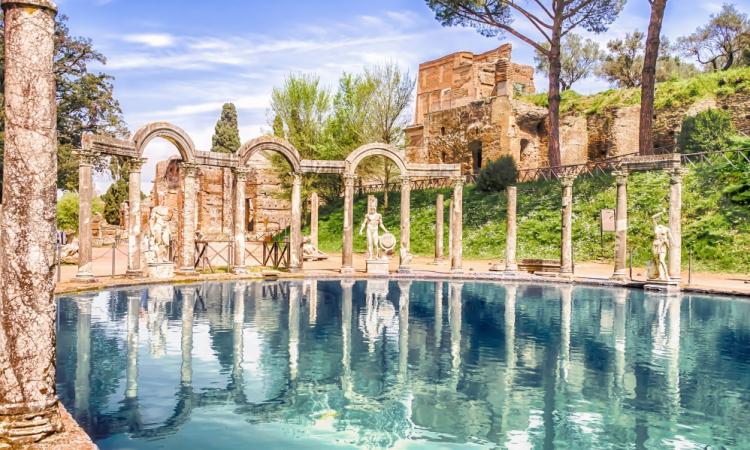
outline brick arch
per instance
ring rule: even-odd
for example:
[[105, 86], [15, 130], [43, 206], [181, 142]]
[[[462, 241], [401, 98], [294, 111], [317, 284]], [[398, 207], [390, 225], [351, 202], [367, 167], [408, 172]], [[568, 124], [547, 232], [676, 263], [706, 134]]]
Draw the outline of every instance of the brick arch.
[[237, 153], [239, 160], [240, 166], [246, 166], [253, 156], [262, 151], [272, 151], [281, 154], [289, 163], [294, 173], [301, 173], [301, 158], [296, 148], [287, 141], [273, 136], [266, 135], [258, 137], [243, 144], [240, 148]]
[[399, 169], [401, 176], [409, 176], [406, 162], [403, 153], [397, 150], [395, 146], [388, 144], [374, 143], [364, 145], [356, 149], [347, 157], [345, 173], [350, 175], [354, 175], [357, 167], [365, 158], [372, 156], [383, 156], [388, 158], [394, 162]]
[[139, 157], [142, 157], [144, 151], [149, 142], [155, 138], [161, 137], [173, 144], [177, 149], [181, 156], [183, 161], [191, 163], [195, 161], [195, 146], [189, 135], [181, 128], [168, 122], [154, 122], [146, 125], [137, 131], [132, 140]]

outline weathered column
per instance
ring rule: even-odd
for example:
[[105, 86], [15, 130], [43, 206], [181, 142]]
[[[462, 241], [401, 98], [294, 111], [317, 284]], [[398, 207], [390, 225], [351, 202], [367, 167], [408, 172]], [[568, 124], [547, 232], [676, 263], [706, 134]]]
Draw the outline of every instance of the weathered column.
[[438, 194], [436, 200], [436, 211], [435, 234], [435, 253], [434, 264], [440, 264], [445, 261], [444, 256], [444, 194]]
[[92, 218], [93, 179], [92, 172], [95, 157], [94, 153], [86, 151], [78, 151], [76, 153], [79, 159], [79, 219], [78, 232], [79, 250], [78, 271], [75, 278], [80, 281], [93, 281], [94, 277], [92, 273]]
[[353, 262], [353, 203], [355, 175], [351, 174], [344, 174], [344, 223], [343, 236], [342, 263], [341, 274], [350, 274], [354, 273]]
[[318, 227], [319, 217], [319, 195], [314, 191], [311, 195], [310, 203], [311, 213], [310, 238], [311, 244], [315, 249], [318, 249], [319, 241], [319, 231]]
[[290, 245], [290, 271], [298, 271], [302, 269], [302, 238], [301, 233], [302, 211], [302, 201], [301, 197], [302, 185], [302, 173], [294, 173], [293, 180], [291, 206], [291, 222]]
[[182, 230], [182, 243], [179, 274], [190, 274], [195, 272], [195, 244], [196, 222], [197, 196], [197, 182], [198, 164], [182, 162], [181, 165], [181, 170], [183, 177], [183, 207]]
[[463, 177], [456, 177], [454, 180], [454, 187], [451, 216], [452, 216], [452, 239], [451, 246], [452, 250], [451, 255], [451, 271], [454, 273], [462, 273], [462, 228], [463, 223], [462, 218], [463, 213], [462, 209]]
[[629, 278], [627, 272], [627, 237], [628, 219], [627, 190], [628, 172], [623, 170], [613, 171], [616, 180], [617, 190], [615, 225], [615, 264], [612, 280], [627, 281]]
[[55, 381], [55, 330], [56, 304], [53, 296], [56, 231], [55, 214], [57, 159], [55, 80], [53, 70], [54, 34], [56, 7], [50, 0], [2, 0], [5, 29], [5, 132], [2, 231], [0, 259], [0, 393], [0, 447], [20, 446], [37, 441], [61, 429]]
[[128, 235], [128, 268], [126, 273], [128, 277], [141, 277], [143, 274], [141, 263], [141, 170], [147, 159], [139, 158], [133, 158], [129, 160], [129, 214], [130, 212]]
[[196, 288], [192, 287], [185, 287], [181, 289], [182, 297], [182, 308], [181, 353], [181, 385], [187, 386], [192, 384], [192, 361], [193, 339], [194, 308], [196, 297]]
[[562, 221], [561, 244], [561, 264], [560, 275], [573, 276], [573, 270], [572, 232], [572, 201], [573, 183], [576, 176], [564, 175], [560, 178], [562, 186]]
[[682, 244], [681, 227], [682, 193], [682, 181], [683, 175], [687, 172], [682, 168], [678, 168], [670, 171], [670, 194], [669, 217], [669, 225], [672, 238], [669, 253], [669, 276], [671, 280], [678, 281], [681, 279], [681, 248]]
[[127, 293], [127, 359], [125, 399], [134, 399], [137, 395], [138, 353], [139, 320], [140, 306], [140, 292]]
[[246, 191], [247, 169], [243, 167], [234, 169], [235, 181], [234, 230], [234, 249], [233, 272], [236, 274], [243, 274], [247, 273], [245, 261], [245, 248], [246, 244], [245, 235], [246, 226], [245, 217], [245, 199]]
[[507, 189], [507, 214], [505, 259], [504, 267], [497, 263], [490, 270], [498, 271], [503, 270], [508, 273], [512, 274], [518, 271], [518, 267], [516, 259], [517, 235], [517, 186], [509, 186]]
[[412, 256], [410, 250], [410, 205], [411, 181], [408, 176], [401, 176], [401, 183], [400, 227], [401, 241], [400, 262], [398, 271], [403, 273], [410, 271], [411, 260]]
[[454, 217], [453, 212], [453, 200], [452, 197], [449, 201], [449, 215], [448, 213], [449, 221], [449, 240], [448, 251], [449, 253], [448, 258], [452, 263], [453, 257], [453, 221]]

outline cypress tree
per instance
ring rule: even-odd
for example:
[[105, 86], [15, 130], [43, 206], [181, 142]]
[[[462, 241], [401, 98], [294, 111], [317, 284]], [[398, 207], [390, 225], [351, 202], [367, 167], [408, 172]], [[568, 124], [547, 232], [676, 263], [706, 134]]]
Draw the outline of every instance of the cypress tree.
[[212, 139], [212, 152], [234, 153], [239, 149], [241, 144], [238, 127], [237, 109], [233, 103], [227, 103], [223, 105], [221, 116], [218, 121], [215, 128], [215, 132]]

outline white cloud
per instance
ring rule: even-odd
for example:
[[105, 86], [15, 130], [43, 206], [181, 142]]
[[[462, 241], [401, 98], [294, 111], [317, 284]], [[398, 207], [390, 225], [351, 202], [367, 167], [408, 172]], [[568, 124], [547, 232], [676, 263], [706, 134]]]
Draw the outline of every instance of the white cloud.
[[176, 38], [170, 34], [164, 33], [144, 33], [142, 34], [133, 34], [125, 35], [122, 39], [126, 42], [140, 44], [150, 47], [159, 48], [173, 46], [176, 42]]

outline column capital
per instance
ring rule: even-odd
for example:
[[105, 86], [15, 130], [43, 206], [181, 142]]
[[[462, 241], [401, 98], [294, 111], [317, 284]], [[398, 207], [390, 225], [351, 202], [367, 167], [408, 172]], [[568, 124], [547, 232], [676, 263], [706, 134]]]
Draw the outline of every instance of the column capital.
[[180, 167], [183, 171], [184, 169], [184, 176], [189, 177], [193, 178], [197, 176], [199, 165], [194, 163], [184, 162], [180, 162]]
[[293, 181], [292, 179], [294, 185], [301, 185], [302, 183], [302, 179], [303, 177], [301, 172], [293, 172], [291, 173]]
[[670, 184], [678, 184], [682, 182], [683, 176], [687, 173], [687, 169], [680, 167], [672, 168], [668, 170], [670, 177]]
[[576, 175], [570, 174], [563, 174], [558, 177], [563, 187], [572, 187], [575, 180], [576, 179]]
[[48, 10], [56, 14], [58, 10], [56, 4], [49, 0], [2, 0], [2, 9], [6, 10], [11, 7], [15, 6], [36, 8]]
[[627, 170], [623, 169], [619, 169], [612, 171], [612, 174], [615, 178], [617, 186], [618, 185], [622, 185], [627, 184], [628, 180], [629, 173]]
[[408, 184], [409, 186], [413, 178], [407, 175], [402, 175], [400, 178], [400, 180], [402, 184], [403, 185]]
[[144, 164], [147, 162], [147, 158], [130, 158], [128, 161], [128, 167], [130, 172], [133, 173], [140, 173]]
[[355, 174], [351, 174], [347, 173], [343, 175], [344, 181], [346, 186], [351, 186], [353, 187], [357, 177]]
[[88, 150], [80, 149], [73, 152], [74, 156], [78, 157], [79, 161], [79, 166], [86, 166], [90, 167], [94, 165], [94, 163], [100, 155], [98, 153]]
[[463, 175], [459, 175], [461, 176], [455, 176], [451, 177], [451, 181], [454, 187], [459, 187], [464, 185], [465, 179]]
[[237, 180], [237, 181], [244, 182], [246, 181], [249, 173], [250, 173], [250, 169], [246, 167], [236, 167], [232, 169], [232, 170]]

